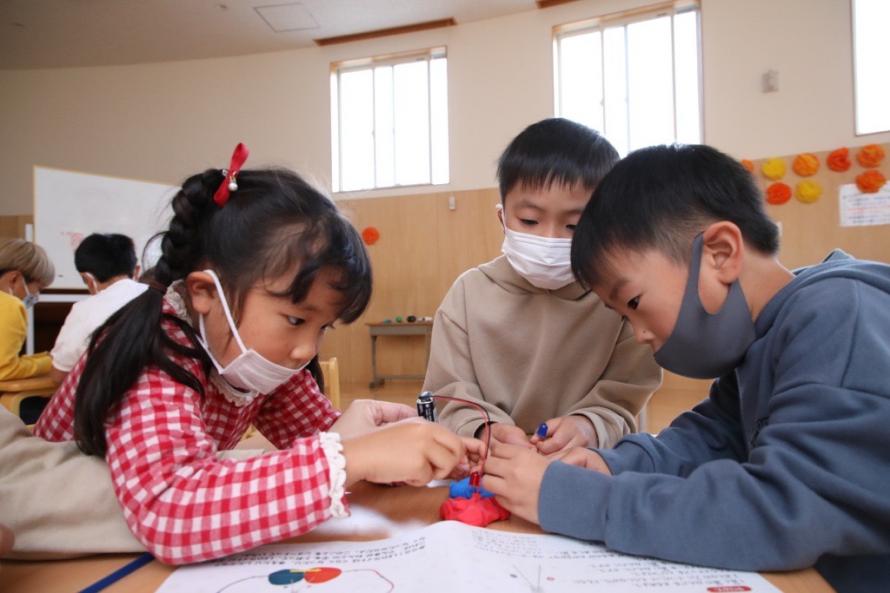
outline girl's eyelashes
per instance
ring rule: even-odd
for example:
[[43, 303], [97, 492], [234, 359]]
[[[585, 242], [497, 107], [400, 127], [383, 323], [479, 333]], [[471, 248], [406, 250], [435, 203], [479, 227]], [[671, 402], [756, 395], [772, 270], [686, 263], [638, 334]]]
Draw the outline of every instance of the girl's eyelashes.
[[630, 310], [635, 310], [639, 307], [640, 296], [637, 296], [628, 301], [627, 305]]
[[530, 219], [526, 219], [520, 218], [520, 222], [524, 225], [529, 226], [533, 226], [538, 224], [538, 221]]
[[286, 314], [286, 319], [289, 324], [293, 326], [297, 326], [301, 325], [306, 321], [301, 318], [295, 316], [287, 315]]
[[573, 231], [575, 230], [577, 225], [575, 224], [570, 224], [566, 225], [566, 227], [568, 230]]

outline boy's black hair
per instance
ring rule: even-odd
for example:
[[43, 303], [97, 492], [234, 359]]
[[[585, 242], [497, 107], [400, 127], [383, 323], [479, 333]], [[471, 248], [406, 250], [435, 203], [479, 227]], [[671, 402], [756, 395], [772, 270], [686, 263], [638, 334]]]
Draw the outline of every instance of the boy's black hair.
[[100, 282], [105, 282], [112, 278], [123, 275], [132, 278], [135, 272], [137, 261], [134, 243], [130, 237], [120, 234], [91, 234], [82, 241], [75, 251], [75, 266], [78, 272], [91, 274]]
[[593, 129], [563, 118], [549, 118], [530, 125], [512, 140], [499, 159], [497, 171], [501, 200], [517, 185], [522, 185], [534, 190], [548, 187], [552, 184], [573, 185], [579, 183], [585, 188], [592, 190], [619, 159], [618, 153], [606, 139]]
[[[217, 273], [237, 324], [247, 291], [259, 281], [291, 275], [289, 287], [279, 295], [298, 303], [304, 300], [322, 269], [336, 272], [331, 285], [340, 295], [338, 318], [349, 324], [361, 315], [370, 300], [372, 285], [370, 261], [357, 230], [340, 214], [332, 201], [318, 192], [295, 173], [285, 170], [243, 170], [237, 175], [238, 188], [223, 207], [217, 206], [212, 197], [225, 178], [219, 169], [211, 169], [188, 178], [172, 200], [173, 217], [161, 241], [162, 254], [154, 268], [150, 288], [115, 313], [93, 334], [84, 368], [76, 389], [74, 437], [79, 447], [88, 454], [105, 455], [108, 446], [105, 437], [106, 421], [147, 366], [156, 366], [179, 382], [203, 395], [203, 384], [195, 375], [177, 362], [182, 356], [199, 360], [207, 373], [211, 363], [190, 324], [162, 310], [166, 288], [194, 271], [212, 269]], [[175, 324], [188, 338], [191, 345], [183, 345], [171, 338], [161, 321]], [[307, 366], [323, 390], [321, 371], [316, 356]]]
[[610, 275], [608, 256], [612, 250], [628, 250], [639, 252], [654, 248], [679, 263], [687, 263], [691, 256], [691, 242], [708, 225], [717, 221], [730, 221], [738, 226], [746, 243], [761, 253], [774, 255], [779, 249], [778, 228], [765, 212], [762, 196], [751, 174], [736, 160], [711, 147], [703, 145], [660, 145], [637, 150], [618, 163], [598, 186], [578, 221], [572, 240], [571, 259], [573, 272], [582, 284], [590, 287], [599, 284], [605, 275]]

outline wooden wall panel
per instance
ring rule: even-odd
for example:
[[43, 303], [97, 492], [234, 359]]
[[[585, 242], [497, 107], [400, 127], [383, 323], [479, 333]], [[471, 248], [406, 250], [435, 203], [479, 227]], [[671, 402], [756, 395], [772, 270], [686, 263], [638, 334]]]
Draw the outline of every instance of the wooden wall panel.
[[[833, 248], [841, 248], [858, 258], [890, 263], [890, 225], [841, 227], [839, 213], [839, 189], [841, 185], [855, 183], [855, 177], [866, 170], [856, 162], [855, 156], [859, 147], [852, 147], [849, 154], [853, 164], [849, 170], [842, 173], [832, 171], [825, 165], [825, 158], [830, 151], [812, 153], [819, 158], [821, 165], [818, 173], [811, 177], [803, 178], [796, 175], [791, 168], [795, 155], [784, 156], [788, 172], [781, 181], [794, 188], [802, 179], [811, 179], [821, 184], [824, 193], [815, 203], [807, 204], [801, 202], [794, 197], [784, 205], [767, 205], [768, 214], [775, 220], [782, 223], [780, 260], [787, 266], [793, 268], [820, 262]], [[763, 177], [761, 169], [764, 159], [755, 162], [755, 174], [761, 187], [765, 191], [771, 181]], [[890, 179], [890, 159], [886, 158], [878, 168], [886, 177]], [[890, 143], [882, 145], [885, 151], [890, 155]]]
[[11, 215], [9, 216], [0, 216], [0, 238], [24, 238], [25, 235], [24, 230], [26, 224], [33, 224], [33, 215]]
[[[370, 225], [380, 230], [380, 240], [368, 248], [374, 271], [374, 293], [368, 309], [362, 317], [350, 326], [340, 326], [328, 334], [322, 348], [321, 357], [338, 356], [342, 381], [350, 383], [368, 383], [371, 377], [370, 339], [366, 323], [401, 316], [433, 316], [444, 295], [461, 272], [498, 256], [503, 236], [497, 221], [495, 207], [499, 200], [497, 189], [489, 189], [369, 199], [338, 201], [338, 206], [360, 231]], [[425, 370], [423, 337], [378, 338], [378, 369], [387, 374], [422, 374]], [[450, 195], [455, 197], [456, 210], [447, 208]]]

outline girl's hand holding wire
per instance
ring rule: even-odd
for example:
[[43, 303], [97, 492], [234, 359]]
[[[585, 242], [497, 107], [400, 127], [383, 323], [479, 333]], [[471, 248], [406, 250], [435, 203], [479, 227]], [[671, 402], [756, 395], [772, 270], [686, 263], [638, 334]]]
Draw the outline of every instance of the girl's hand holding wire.
[[357, 437], [379, 429], [393, 423], [408, 420], [419, 420], [415, 409], [405, 405], [389, 402], [365, 399], [353, 401], [349, 406], [334, 423], [329, 430], [340, 434], [343, 440]]
[[484, 455], [485, 445], [476, 439], [461, 438], [441, 426], [426, 422], [403, 422], [343, 442], [344, 455], [346, 459], [347, 486], [359, 480], [381, 483], [403, 482], [415, 486], [422, 486], [433, 480], [446, 478], [462, 463], [468, 466], [477, 464]]

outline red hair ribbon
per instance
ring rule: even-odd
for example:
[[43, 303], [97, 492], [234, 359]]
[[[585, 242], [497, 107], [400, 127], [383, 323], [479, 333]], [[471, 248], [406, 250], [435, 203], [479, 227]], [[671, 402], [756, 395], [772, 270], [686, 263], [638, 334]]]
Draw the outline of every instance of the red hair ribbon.
[[243, 143], [238, 143], [233, 152], [230, 163], [228, 168], [223, 171], [224, 177], [213, 197], [214, 202], [220, 207], [223, 207], [227, 202], [230, 196], [230, 191], [234, 191], [238, 189], [237, 183], [235, 178], [248, 157], [249, 151]]

